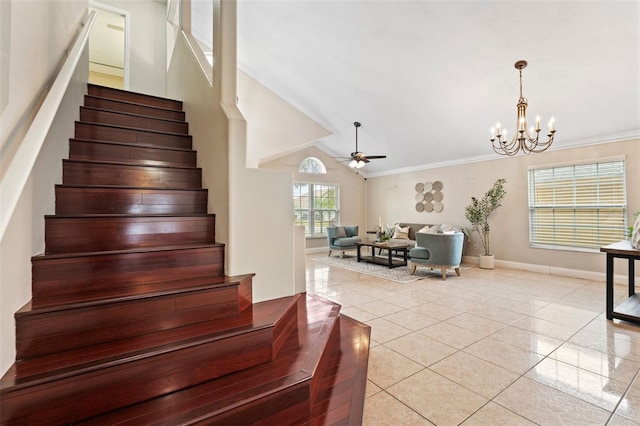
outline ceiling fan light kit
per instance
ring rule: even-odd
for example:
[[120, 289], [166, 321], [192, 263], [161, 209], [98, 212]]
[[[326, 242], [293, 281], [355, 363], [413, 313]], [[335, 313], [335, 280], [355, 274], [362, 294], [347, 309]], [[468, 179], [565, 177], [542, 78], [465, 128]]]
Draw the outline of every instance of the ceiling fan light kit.
[[[514, 66], [519, 71], [520, 85], [520, 96], [517, 105], [517, 122], [516, 126], [517, 130], [514, 134], [510, 142], [507, 141], [507, 130], [501, 127], [499, 121], [495, 126], [491, 128], [491, 140], [493, 149], [497, 154], [511, 156], [515, 155], [522, 150], [525, 154], [542, 152], [549, 148], [553, 142], [555, 133], [555, 120], [552, 116], [549, 123], [549, 132], [547, 135], [548, 139], [545, 141], [539, 141], [540, 125], [540, 116], [536, 116], [536, 127], [532, 126], [527, 130], [526, 110], [528, 105], [528, 100], [522, 95], [522, 71], [527, 65], [527, 60], [518, 60]], [[531, 136], [535, 133], [535, 137]]]
[[354, 125], [356, 132], [356, 150], [350, 154], [351, 161], [349, 163], [350, 168], [361, 168], [371, 160], [374, 159], [381, 159], [386, 158], [386, 155], [373, 155], [367, 156], [362, 152], [358, 151], [358, 128], [361, 127], [361, 123], [356, 121]]

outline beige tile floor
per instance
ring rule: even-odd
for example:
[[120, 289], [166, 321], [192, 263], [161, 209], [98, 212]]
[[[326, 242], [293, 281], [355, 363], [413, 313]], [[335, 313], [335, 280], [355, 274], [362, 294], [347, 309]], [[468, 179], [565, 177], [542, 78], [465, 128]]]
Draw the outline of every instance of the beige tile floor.
[[[605, 288], [603, 282], [556, 276], [509, 269], [481, 270], [472, 266], [463, 270], [460, 278], [451, 272], [445, 282], [436, 274], [408, 284], [401, 284], [322, 264], [311, 259], [318, 254], [307, 257], [307, 291], [342, 304], [341, 312], [372, 326], [364, 420], [364, 425], [615, 425], [619, 426], [640, 425], [640, 325], [607, 321], [605, 317]], [[616, 295], [624, 296], [626, 288], [616, 285]]]

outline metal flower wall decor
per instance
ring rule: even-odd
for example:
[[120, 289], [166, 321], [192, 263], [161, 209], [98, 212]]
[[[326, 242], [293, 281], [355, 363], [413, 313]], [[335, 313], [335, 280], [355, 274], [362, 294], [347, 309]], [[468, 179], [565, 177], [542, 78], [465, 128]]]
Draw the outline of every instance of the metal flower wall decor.
[[438, 213], [443, 211], [443, 205], [442, 201], [444, 196], [442, 192], [443, 186], [442, 181], [437, 181], [433, 182], [428, 182], [424, 183], [420, 182], [415, 185], [415, 189], [416, 193], [415, 198], [416, 203], [415, 208], [417, 212], [434, 212]]

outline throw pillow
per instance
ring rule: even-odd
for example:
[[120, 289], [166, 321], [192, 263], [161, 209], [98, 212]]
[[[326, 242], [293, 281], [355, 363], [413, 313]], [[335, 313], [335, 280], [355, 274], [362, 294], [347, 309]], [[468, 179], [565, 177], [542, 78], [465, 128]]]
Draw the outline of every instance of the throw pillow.
[[336, 238], [343, 238], [347, 236], [344, 226], [340, 226], [336, 227]]
[[455, 227], [452, 225], [446, 224], [442, 224], [440, 227], [440, 231], [443, 233], [447, 232], [448, 233], [454, 231], [455, 231]]
[[409, 227], [401, 227], [397, 226], [394, 233], [392, 238], [395, 239], [409, 239]]
[[440, 233], [440, 225], [435, 225], [431, 226], [427, 232], [427, 233], [432, 234], [436, 234]]
[[428, 232], [430, 228], [430, 226], [426, 225], [417, 232], [419, 233], [428, 233]]

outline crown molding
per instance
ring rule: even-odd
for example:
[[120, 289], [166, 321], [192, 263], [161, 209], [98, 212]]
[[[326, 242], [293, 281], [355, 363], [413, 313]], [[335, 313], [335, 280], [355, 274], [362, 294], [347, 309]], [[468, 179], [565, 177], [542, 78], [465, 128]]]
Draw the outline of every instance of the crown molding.
[[[509, 158], [511, 157], [497, 156], [494, 153], [486, 155], [462, 158], [454, 160], [434, 163], [429, 163], [421, 165], [395, 169], [386, 171], [367, 174], [367, 178], [379, 177], [413, 172], [446, 167], [455, 166], [486, 161]], [[621, 142], [637, 139], [640, 139], [640, 129], [630, 131], [606, 135], [585, 139], [563, 142], [562, 146], [551, 147], [547, 152], [558, 151], [596, 145]]]

